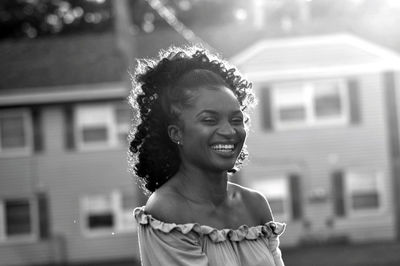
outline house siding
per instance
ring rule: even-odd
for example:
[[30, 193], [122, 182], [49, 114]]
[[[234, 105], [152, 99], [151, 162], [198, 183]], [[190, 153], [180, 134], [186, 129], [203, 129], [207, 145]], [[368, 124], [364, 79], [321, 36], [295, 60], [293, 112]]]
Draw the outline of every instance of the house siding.
[[[293, 244], [306, 234], [323, 234], [320, 238], [336, 234], [344, 234], [354, 240], [359, 240], [366, 231], [379, 227], [379, 233], [375, 234], [368, 233], [368, 239], [375, 238], [388, 239], [393, 238], [394, 233], [393, 214], [393, 206], [391, 198], [391, 188], [392, 182], [389, 161], [388, 132], [384, 117], [386, 116], [384, 102], [382, 73], [376, 74], [360, 75], [352, 78], [357, 78], [360, 83], [360, 91], [361, 123], [355, 125], [319, 127], [280, 131], [273, 130], [267, 131], [262, 126], [262, 103], [261, 101], [252, 116], [253, 129], [247, 141], [250, 154], [250, 161], [244, 170], [246, 177], [242, 179], [249, 184], [255, 180], [265, 178], [276, 173], [286, 172], [284, 173], [297, 172], [303, 177], [301, 181], [304, 198], [304, 220], [311, 224], [310, 228], [303, 228], [299, 222], [293, 223], [289, 221], [287, 236], [282, 238], [282, 243]], [[337, 169], [347, 169], [360, 168], [381, 171], [384, 177], [381, 181], [385, 194], [383, 200], [383, 213], [372, 214], [367, 217], [347, 216], [343, 218], [334, 217], [331, 189], [331, 174]], [[328, 193], [326, 201], [314, 203], [310, 202], [309, 195], [317, 188], [322, 188]], [[263, 83], [254, 84], [256, 94], [260, 96], [260, 89], [280, 80]], [[328, 226], [329, 222], [333, 222], [332, 227]]]
[[57, 263], [62, 262], [60, 255], [61, 241], [60, 243], [57, 239], [53, 239], [49, 241], [44, 241], [28, 243], [9, 243], [0, 245], [0, 251], [1, 265], [13, 266], [16, 265], [29, 265], [53, 263]]
[[0, 197], [5, 198], [3, 197], [15, 196], [33, 193], [34, 190], [32, 181], [36, 178], [36, 158], [23, 156], [23, 157], [0, 158], [1, 185], [0, 188]]
[[138, 256], [136, 233], [128, 233], [97, 237], [86, 237], [82, 230], [84, 221], [81, 221], [80, 202], [82, 196], [100, 193], [108, 194], [114, 189], [130, 189], [135, 192], [135, 184], [127, 172], [126, 153], [125, 147], [94, 151], [65, 150], [64, 143], [66, 129], [64, 121], [63, 109], [52, 107], [45, 110], [45, 118], [44, 127], [48, 135], [46, 139], [48, 146], [52, 147], [45, 156], [41, 157], [39, 172], [41, 186], [49, 193], [52, 202], [50, 211], [54, 234], [65, 238], [67, 248], [66, 257], [72, 261], [89, 260], [95, 258], [100, 260], [117, 258]]
[[[93, 237], [85, 235], [81, 216], [80, 201], [83, 196], [101, 193], [109, 194], [114, 190], [128, 190], [136, 194], [136, 185], [127, 170], [126, 147], [119, 147], [94, 151], [65, 150], [65, 119], [62, 105], [50, 105], [41, 107], [43, 140], [44, 148], [40, 153], [33, 154], [29, 157], [11, 158], [0, 158], [1, 183], [0, 192], [0, 197], [24, 195], [33, 195], [38, 192], [44, 192], [48, 197], [49, 202], [50, 230], [50, 240], [35, 240], [28, 243], [8, 243], [0, 244], [0, 255], [2, 263], [9, 265], [25, 265], [30, 263], [71, 262], [91, 261], [104, 259], [108, 260], [126, 258], [134, 258], [139, 256], [136, 232], [120, 233]], [[14, 252], [9, 252], [11, 248]]]

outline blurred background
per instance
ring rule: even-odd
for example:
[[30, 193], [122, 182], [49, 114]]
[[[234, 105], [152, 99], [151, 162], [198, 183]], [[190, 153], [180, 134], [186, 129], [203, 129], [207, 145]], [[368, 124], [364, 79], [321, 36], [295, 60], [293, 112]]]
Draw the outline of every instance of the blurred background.
[[146, 198], [136, 185], [134, 177], [129, 174], [126, 159], [131, 114], [126, 99], [130, 89], [129, 72], [135, 65], [136, 58], [155, 57], [159, 50], [168, 46], [198, 43], [231, 62], [252, 82], [259, 103], [252, 114], [252, 128], [247, 141], [250, 159], [245, 168], [233, 177], [234, 181], [263, 192], [269, 200], [276, 220], [287, 223], [287, 230], [280, 240], [286, 265], [400, 265], [400, 137], [399, 133], [400, 3], [395, 0], [132, 0], [1, 0], [0, 5], [0, 265], [139, 265], [136, 226], [132, 213], [134, 207], [144, 205]]

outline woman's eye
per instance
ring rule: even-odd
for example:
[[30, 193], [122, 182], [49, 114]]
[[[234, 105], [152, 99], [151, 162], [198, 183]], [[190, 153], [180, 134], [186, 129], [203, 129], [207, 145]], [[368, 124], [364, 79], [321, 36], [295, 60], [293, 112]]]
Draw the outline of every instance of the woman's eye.
[[215, 123], [216, 121], [216, 119], [214, 118], [209, 117], [207, 118], [202, 119], [203, 122], [208, 123]]
[[242, 124], [243, 122], [243, 118], [239, 117], [235, 118], [233, 118], [232, 121], [233, 123], [238, 124]]

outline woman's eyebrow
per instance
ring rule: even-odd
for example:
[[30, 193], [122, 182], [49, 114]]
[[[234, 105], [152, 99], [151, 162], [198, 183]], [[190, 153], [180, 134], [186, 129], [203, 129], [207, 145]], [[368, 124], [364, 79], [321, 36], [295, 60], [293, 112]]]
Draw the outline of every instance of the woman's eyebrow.
[[219, 113], [215, 110], [209, 109], [204, 109], [206, 110], [202, 110], [195, 116], [197, 117], [205, 113], [207, 114], [211, 114], [215, 115]]
[[[208, 114], [217, 115], [218, 113], [218, 111], [210, 109], [204, 109], [206, 110], [202, 110], [195, 116], [197, 117], [203, 114]], [[233, 110], [235, 111], [231, 111], [231, 114], [235, 115], [239, 114], [243, 114], [244, 113], [240, 110]]]

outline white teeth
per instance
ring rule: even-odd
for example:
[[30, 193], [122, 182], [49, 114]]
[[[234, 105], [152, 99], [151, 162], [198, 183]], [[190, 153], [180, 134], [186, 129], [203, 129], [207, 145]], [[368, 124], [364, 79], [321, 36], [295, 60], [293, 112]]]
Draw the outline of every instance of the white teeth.
[[225, 152], [229, 152], [234, 150], [234, 145], [232, 144], [215, 144], [217, 145], [212, 145], [211, 147], [213, 150]]

